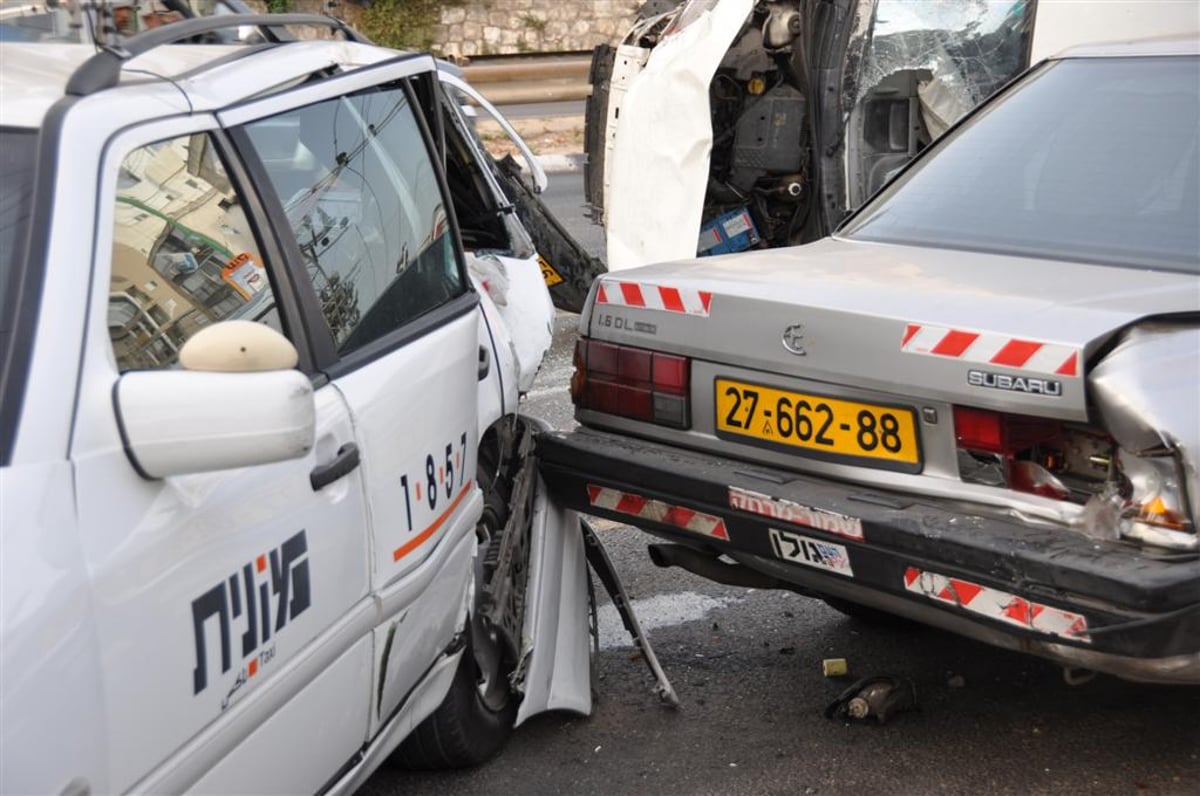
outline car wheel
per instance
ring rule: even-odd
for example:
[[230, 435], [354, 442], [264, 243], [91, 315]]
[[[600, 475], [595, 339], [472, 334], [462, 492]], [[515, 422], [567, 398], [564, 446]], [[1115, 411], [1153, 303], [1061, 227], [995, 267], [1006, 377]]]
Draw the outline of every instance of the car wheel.
[[[465, 649], [447, 695], [436, 711], [424, 720], [400, 746], [391, 761], [409, 769], [455, 769], [479, 765], [499, 751], [511, 733], [517, 710], [517, 698], [510, 688], [508, 677], [513, 667], [496, 633], [474, 609], [468, 618]], [[502, 490], [492, 486], [486, 490], [484, 511], [477, 528], [480, 549], [476, 561], [476, 590], [477, 600], [484, 574], [483, 565], [484, 554], [494, 535], [503, 528], [508, 516], [508, 506]]]

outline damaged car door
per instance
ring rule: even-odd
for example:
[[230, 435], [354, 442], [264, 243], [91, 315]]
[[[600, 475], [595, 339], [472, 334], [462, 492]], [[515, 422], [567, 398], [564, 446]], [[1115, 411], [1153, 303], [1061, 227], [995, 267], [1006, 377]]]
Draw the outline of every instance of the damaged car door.
[[[447, 99], [444, 110], [447, 128], [457, 134], [461, 182], [475, 182], [471, 192], [477, 204], [475, 212], [459, 220], [464, 223], [464, 242], [468, 249], [479, 248], [492, 255], [530, 261], [541, 276], [555, 307], [572, 312], [580, 312], [594, 277], [607, 272], [603, 260], [588, 253], [553, 215], [538, 196], [548, 186], [548, 178], [528, 146], [494, 106], [475, 89], [451, 71], [449, 65], [441, 63], [439, 73]], [[524, 158], [530, 174], [527, 180], [518, 163], [509, 156], [497, 161], [487, 152], [462, 109], [468, 105], [483, 111], [496, 120]], [[490, 226], [496, 231], [491, 237], [474, 235]]]

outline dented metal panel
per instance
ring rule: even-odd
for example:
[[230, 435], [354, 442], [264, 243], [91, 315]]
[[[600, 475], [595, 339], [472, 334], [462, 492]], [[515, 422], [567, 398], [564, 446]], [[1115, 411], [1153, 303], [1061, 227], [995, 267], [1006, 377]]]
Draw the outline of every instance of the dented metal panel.
[[625, 95], [619, 130], [611, 156], [611, 190], [606, 197], [608, 269], [619, 270], [652, 262], [690, 257], [695, 254], [708, 170], [708, 159], [712, 144], [712, 127], [708, 111], [708, 88], [710, 80], [753, 6], [752, 0], [723, 0], [712, 10], [699, 15], [688, 27], [661, 42]]
[[1170, 451], [1178, 457], [1183, 469], [1183, 476], [1193, 508], [1200, 502], [1200, 407], [1197, 402], [1197, 387], [1200, 383], [1200, 330], [1195, 320], [1174, 323], [1165, 320], [1142, 324], [1127, 331], [1117, 346], [1093, 370], [1088, 380], [1090, 394], [1100, 420], [1123, 449], [1136, 454]]
[[[567, 710], [586, 715], [591, 712], [591, 690], [586, 559], [578, 514], [549, 499], [544, 482], [538, 476], [533, 506], [529, 585], [526, 592], [528, 608], [521, 637], [527, 652], [514, 675], [514, 684], [524, 695], [515, 721], [519, 725], [532, 716], [547, 710]], [[549, 427], [539, 424], [543, 432]]]

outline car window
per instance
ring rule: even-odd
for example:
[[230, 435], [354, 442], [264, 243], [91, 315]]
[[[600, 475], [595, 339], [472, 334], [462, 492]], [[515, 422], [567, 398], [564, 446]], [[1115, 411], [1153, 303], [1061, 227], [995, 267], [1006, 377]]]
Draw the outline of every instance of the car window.
[[282, 332], [274, 295], [259, 248], [245, 214], [243, 204], [209, 135], [201, 133], [158, 142], [133, 151], [122, 162], [116, 191], [108, 327], [119, 370], [163, 368], [173, 365], [184, 342], [198, 331], [221, 320], [244, 319], [263, 322]]
[[456, 255], [434, 163], [430, 158], [409, 96], [399, 85], [325, 101], [246, 125], [245, 129], [284, 208], [320, 302], [322, 314], [340, 354], [355, 351], [462, 294], [466, 287]]
[[1119, 265], [1200, 272], [1200, 104], [1200, 58], [1150, 58], [1071, 59], [1052, 64], [963, 126], [881, 194], [845, 229], [848, 237], [866, 240], [973, 249]]
[[[5, 318], [10, 317], [9, 302], [14, 291], [19, 264], [15, 261], [21, 238], [25, 232], [32, 205], [34, 167], [37, 135], [35, 131], [0, 129], [0, 310]], [[0, 324], [0, 332], [7, 328], [5, 324]]]

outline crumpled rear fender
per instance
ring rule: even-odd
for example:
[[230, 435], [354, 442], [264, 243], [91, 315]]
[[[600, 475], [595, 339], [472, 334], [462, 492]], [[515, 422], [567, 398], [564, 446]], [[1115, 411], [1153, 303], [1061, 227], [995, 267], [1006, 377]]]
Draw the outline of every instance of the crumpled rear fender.
[[1156, 320], [1141, 324], [1126, 331], [1117, 345], [1088, 375], [1089, 394], [1101, 423], [1123, 449], [1135, 454], [1144, 454], [1163, 449], [1173, 450], [1182, 460], [1188, 494], [1194, 508], [1200, 497], [1200, 472], [1197, 457], [1200, 452], [1200, 325]]

